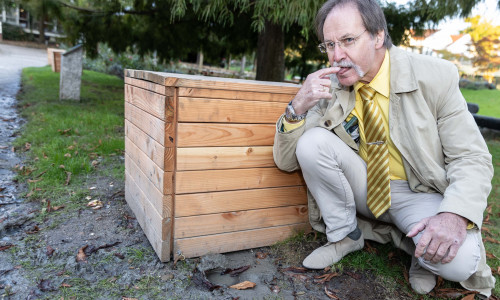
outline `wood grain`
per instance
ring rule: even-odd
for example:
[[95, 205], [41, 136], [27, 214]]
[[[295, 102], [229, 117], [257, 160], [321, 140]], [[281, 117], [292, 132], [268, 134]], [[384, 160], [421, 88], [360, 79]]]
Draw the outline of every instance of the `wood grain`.
[[131, 209], [153, 248], [162, 262], [166, 262], [170, 260], [171, 250], [172, 252], [171, 245], [172, 246], [170, 238], [162, 239], [161, 235], [156, 231], [161, 230], [165, 230], [165, 233], [172, 232], [167, 223], [164, 229], [163, 225], [156, 227], [154, 225], [156, 221], [153, 218], [154, 214], [147, 214], [148, 209], [147, 205], [143, 205], [143, 200], [145, 196], [140, 194], [142, 193], [126, 170], [125, 175], [125, 198], [128, 204]]
[[177, 89], [179, 97], [208, 98], [213, 99], [224, 99], [241, 100], [264, 101], [287, 103], [293, 99], [294, 95], [290, 94], [279, 94], [266, 92], [252, 91], [224, 90], [213, 89], [193, 88], [185, 88], [181, 87]]
[[247, 230], [252, 229], [263, 228], [307, 222], [307, 206], [303, 205], [299, 206], [282, 207], [254, 210], [238, 211], [216, 214], [205, 215], [177, 218], [175, 220], [175, 227], [174, 236], [177, 238], [183, 238]]
[[284, 112], [286, 107], [283, 103], [275, 102], [265, 102], [241, 100], [208, 99], [204, 98], [195, 98], [179, 97], [179, 105], [178, 122], [200, 122], [223, 123], [241, 123], [264, 124], [275, 124], [278, 119]]
[[207, 192], [233, 190], [263, 188], [286, 186], [306, 185], [301, 175], [297, 172], [291, 173], [286, 173], [274, 167], [272, 168], [233, 169], [225, 170], [186, 171], [181, 171], [176, 173], [176, 183], [175, 188], [176, 194]]
[[177, 136], [177, 147], [200, 147], [223, 146], [272, 146], [274, 142], [275, 126], [270, 124], [234, 124], [212, 123], [208, 124], [200, 123], [178, 123]]
[[200, 256], [211, 253], [222, 253], [258, 247], [268, 246], [285, 239], [297, 233], [310, 231], [310, 225], [307, 223], [301, 223], [299, 224], [289, 225], [243, 231], [227, 233], [182, 239], [174, 239], [174, 259], [181, 254], [187, 258]]
[[254, 147], [210, 147], [188, 148], [177, 148], [177, 171], [190, 170], [222, 169], [237, 168], [270, 167], [275, 166], [273, 155], [273, 150], [271, 146], [258, 146]]
[[299, 205], [307, 205], [307, 190], [305, 186], [293, 186], [291, 187], [284, 187], [257, 189], [215, 192], [176, 195], [175, 217], [181, 217], [237, 211]]

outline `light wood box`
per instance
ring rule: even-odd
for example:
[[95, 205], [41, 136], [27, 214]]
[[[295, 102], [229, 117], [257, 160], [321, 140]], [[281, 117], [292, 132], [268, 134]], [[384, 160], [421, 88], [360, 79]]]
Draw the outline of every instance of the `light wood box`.
[[305, 184], [300, 172], [288, 173], [278, 170], [273, 161], [272, 148], [275, 131], [275, 123], [297, 91], [298, 85], [132, 70], [125, 70], [125, 148], [126, 200], [162, 262], [179, 256], [194, 257], [210, 253], [221, 253], [270, 245], [300, 231], [310, 230], [307, 215], [307, 200]]

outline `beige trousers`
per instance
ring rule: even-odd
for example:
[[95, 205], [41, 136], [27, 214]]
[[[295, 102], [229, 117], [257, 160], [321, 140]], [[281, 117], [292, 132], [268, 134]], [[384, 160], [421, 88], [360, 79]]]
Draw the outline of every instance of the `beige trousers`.
[[[334, 242], [341, 240], [357, 227], [356, 213], [375, 220], [375, 218], [366, 205], [366, 165], [362, 158], [334, 134], [326, 129], [317, 127], [306, 131], [300, 139], [297, 146], [296, 153], [307, 186], [317, 203], [326, 226], [326, 234], [329, 241]], [[405, 235], [417, 223], [424, 218], [435, 215], [444, 196], [438, 193], [416, 193], [411, 191], [406, 181], [391, 181], [391, 207], [378, 220], [393, 224]], [[419, 262], [421, 266], [448, 280], [458, 282], [465, 281], [475, 273], [482, 255], [484, 260], [485, 253], [479, 230], [468, 230], [466, 239], [452, 262], [445, 264], [438, 263], [434, 264], [419, 257]], [[413, 238], [413, 243], [417, 243], [421, 234]]]

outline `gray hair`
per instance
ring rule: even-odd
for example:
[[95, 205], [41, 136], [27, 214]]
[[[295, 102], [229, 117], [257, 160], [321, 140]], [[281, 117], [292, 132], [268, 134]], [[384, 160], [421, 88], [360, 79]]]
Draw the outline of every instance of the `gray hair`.
[[316, 20], [315, 20], [317, 35], [320, 41], [324, 41], [323, 26], [328, 15], [336, 6], [343, 6], [351, 3], [355, 5], [360, 13], [364, 25], [367, 31], [374, 37], [380, 30], [384, 30], [385, 36], [384, 45], [388, 50], [392, 45], [392, 41], [387, 28], [387, 23], [383, 12], [381, 8], [375, 0], [328, 0], [319, 10], [316, 16]]

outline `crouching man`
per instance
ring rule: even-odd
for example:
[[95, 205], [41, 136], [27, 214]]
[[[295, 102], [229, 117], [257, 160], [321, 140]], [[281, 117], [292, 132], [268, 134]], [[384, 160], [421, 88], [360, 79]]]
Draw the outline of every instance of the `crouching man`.
[[310, 221], [314, 229], [326, 232], [328, 243], [312, 252], [302, 263], [306, 268], [322, 269], [337, 262], [348, 253], [362, 249], [364, 245], [364, 236], [374, 236], [368, 232], [360, 230], [356, 216], [392, 224], [413, 241], [411, 245], [413, 258], [409, 274], [412, 289], [424, 295], [434, 289], [437, 274], [448, 280], [459, 282], [467, 289], [475, 290], [488, 297], [496, 282], [487, 265], [480, 232], [483, 214], [491, 187], [492, 170], [491, 156], [459, 89], [457, 68], [449, 62], [422, 55], [409, 53], [392, 46], [383, 12], [375, 0], [330, 0], [323, 5], [316, 15], [317, 34], [321, 42], [319, 49], [328, 56], [331, 67], [310, 74], [293, 100], [289, 103], [283, 116], [278, 120], [274, 148], [274, 159], [279, 168], [286, 171], [301, 169], [308, 188]]

